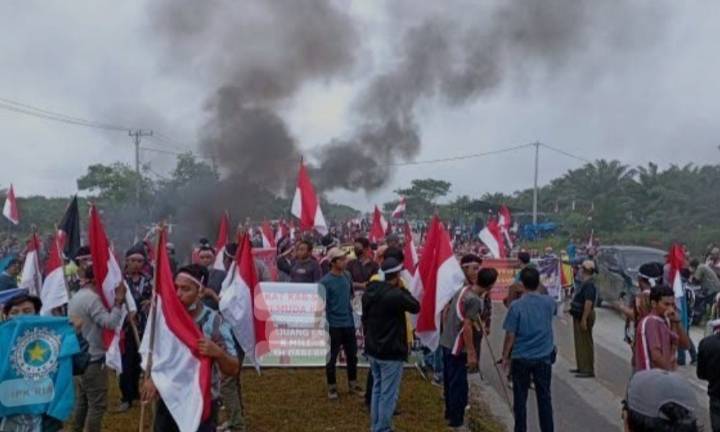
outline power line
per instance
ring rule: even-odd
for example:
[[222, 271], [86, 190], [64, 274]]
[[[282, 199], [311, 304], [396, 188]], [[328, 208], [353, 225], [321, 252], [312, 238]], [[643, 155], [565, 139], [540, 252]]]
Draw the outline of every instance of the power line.
[[[182, 155], [189, 153], [193, 153], [190, 150], [183, 152], [179, 151], [175, 151], [163, 149], [159, 149], [150, 147], [140, 147], [141, 150], [143, 150], [155, 152], [164, 154], [173, 155], [177, 156]], [[194, 157], [201, 159], [208, 160], [213, 160], [210, 158], [199, 155], [193, 154]]]
[[575, 155], [557, 148], [543, 143], [540, 143], [540, 145], [548, 149], [577, 160], [588, 163], [592, 163], [592, 161], [588, 159], [578, 156]]
[[428, 164], [448, 162], [475, 158], [497, 154], [505, 153], [533, 146], [535, 144], [525, 144], [496, 150], [478, 153], [461, 155], [452, 157], [428, 160], [417, 161], [398, 163], [383, 165], [381, 166], [390, 167], [397, 167]]
[[12, 100], [4, 98], [0, 98], [0, 109], [3, 109], [27, 115], [64, 123], [93, 128], [118, 131], [126, 131], [130, 129], [126, 127], [87, 119], [69, 115], [53, 111]]

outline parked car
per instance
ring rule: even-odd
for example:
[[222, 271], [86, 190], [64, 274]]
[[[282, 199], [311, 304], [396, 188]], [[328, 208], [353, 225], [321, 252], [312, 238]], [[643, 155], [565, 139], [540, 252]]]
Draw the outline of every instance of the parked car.
[[603, 301], [613, 302], [619, 299], [623, 293], [627, 295], [633, 293], [637, 288], [638, 269], [642, 265], [649, 262], [655, 262], [664, 263], [666, 252], [662, 250], [648, 247], [616, 245], [600, 246], [596, 258], [598, 273], [596, 280], [596, 285], [598, 289], [598, 305], [602, 305]]

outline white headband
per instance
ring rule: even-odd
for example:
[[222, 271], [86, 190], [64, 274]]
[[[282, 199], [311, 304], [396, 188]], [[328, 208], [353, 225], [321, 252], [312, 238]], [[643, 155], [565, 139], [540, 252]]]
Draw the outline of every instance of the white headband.
[[197, 285], [202, 289], [203, 285], [200, 281], [190, 274], [184, 271], [177, 273], [177, 277], [181, 277], [185, 278], [189, 280]]

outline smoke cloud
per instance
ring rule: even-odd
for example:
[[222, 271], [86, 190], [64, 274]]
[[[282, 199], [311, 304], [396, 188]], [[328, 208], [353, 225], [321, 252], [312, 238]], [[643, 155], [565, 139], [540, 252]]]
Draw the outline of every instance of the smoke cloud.
[[[565, 70], [602, 69], [603, 59], [592, 55], [640, 47], [659, 29], [657, 3], [632, 5], [619, 1], [599, 2], [592, 0], [516, 0], [477, 4], [458, 0], [422, 13], [418, 2], [392, 3], [390, 33], [401, 32], [388, 66], [370, 78], [350, 103], [354, 121], [352, 132], [313, 149], [310, 162], [311, 174], [321, 190], [344, 189], [373, 191], [383, 186], [392, 176], [392, 163], [414, 159], [421, 149], [422, 135], [417, 113], [422, 104], [461, 107], [491, 93], [510, 79], [542, 75], [553, 80]], [[228, 1], [165, 0], [153, 2], [150, 16], [163, 44], [167, 69], [182, 68], [193, 76], [210, 81], [212, 89], [204, 105], [209, 120], [198, 134], [202, 151], [215, 159], [225, 173], [242, 182], [252, 181], [279, 192], [292, 183], [301, 151], [284, 117], [304, 84], [347, 79], [366, 60], [357, 23], [332, 0], [266, 0]], [[415, 17], [414, 24], [406, 25], [405, 14]]]

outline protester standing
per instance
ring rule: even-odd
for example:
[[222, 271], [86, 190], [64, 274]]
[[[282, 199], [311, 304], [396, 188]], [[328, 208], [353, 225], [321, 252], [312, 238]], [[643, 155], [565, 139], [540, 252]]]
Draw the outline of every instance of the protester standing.
[[677, 348], [686, 349], [690, 346], [688, 337], [680, 322], [680, 318], [675, 306], [675, 299], [673, 289], [666, 285], [653, 287], [650, 294], [651, 313], [641, 320], [636, 330], [634, 361], [634, 371], [653, 369], [661, 369], [673, 372], [677, 367]]
[[197, 253], [198, 263], [207, 269], [209, 275], [202, 293], [204, 304], [214, 310], [218, 310], [219, 294], [221, 290], [223, 281], [225, 280], [226, 274], [225, 270], [214, 268], [216, 257], [216, 252], [214, 248], [207, 243], [201, 243]]
[[690, 261], [689, 267], [692, 273], [691, 280], [700, 285], [702, 290], [704, 291], [707, 296], [713, 296], [720, 292], [720, 278], [712, 268], [707, 264], [701, 263], [696, 258]]
[[573, 318], [574, 341], [576, 360], [576, 369], [571, 370], [570, 373], [575, 373], [577, 378], [591, 378], [595, 376], [594, 371], [594, 345], [592, 331], [595, 321], [595, 313], [594, 309], [597, 298], [597, 290], [594, 282], [595, 266], [594, 261], [587, 260], [582, 263], [580, 270], [580, 278], [582, 282], [574, 296], [571, 303], [570, 312]]
[[372, 252], [369, 240], [364, 237], [359, 237], [354, 240], [354, 249], [355, 259], [348, 262], [347, 267], [353, 281], [353, 288], [364, 292], [371, 277], [377, 273], [379, 269], [379, 265], [372, 259]]
[[698, 350], [697, 375], [699, 379], [708, 381], [709, 406], [711, 421], [711, 426], [713, 431], [720, 431], [720, 366], [720, 335], [720, 320], [715, 320], [708, 324], [712, 329], [712, 334], [706, 337], [700, 342]]
[[521, 271], [520, 279], [526, 291], [524, 295], [510, 305], [503, 327], [506, 332], [503, 348], [502, 368], [511, 371], [514, 403], [515, 432], [523, 432], [527, 430], [526, 406], [531, 379], [535, 387], [540, 427], [541, 432], [550, 432], [554, 431], [551, 387], [552, 365], [555, 361], [556, 351], [554, 344], [552, 322], [556, 312], [555, 299], [537, 292], [540, 282], [538, 269], [527, 267]]
[[312, 255], [313, 243], [306, 239], [301, 239], [296, 243], [294, 251], [294, 259], [288, 260], [284, 257], [278, 257], [277, 264], [279, 270], [289, 276], [290, 282], [301, 283], [316, 283], [321, 279], [322, 275], [320, 265]]
[[104, 306], [95, 286], [95, 282], [92, 270], [92, 260], [89, 247], [83, 246], [78, 250], [75, 262], [78, 267], [78, 274], [80, 287], [76, 294], [71, 298], [68, 307], [68, 316], [73, 320], [79, 320], [82, 336], [88, 342], [89, 348], [90, 360], [85, 372], [76, 379], [77, 387], [77, 401], [73, 431], [78, 432], [99, 432], [102, 428], [102, 420], [106, 410], [108, 385], [108, 378], [105, 366], [105, 356], [106, 350], [103, 338], [103, 330], [115, 330], [122, 322], [126, 291], [124, 283], [119, 284], [115, 291], [115, 302], [109, 311]]
[[420, 303], [402, 286], [400, 274], [403, 268], [402, 263], [394, 258], [388, 258], [383, 261], [381, 268], [384, 275], [384, 280], [371, 282], [362, 299], [363, 308], [362, 319], [365, 335], [365, 345], [374, 379], [371, 408], [371, 432], [392, 432], [392, 418], [398, 398], [403, 366], [408, 357], [409, 349], [407, 342], [406, 312], [417, 314], [420, 309]]
[[329, 272], [320, 281], [320, 292], [325, 301], [326, 307], [326, 316], [330, 341], [330, 350], [326, 366], [326, 377], [328, 388], [328, 398], [332, 400], [338, 399], [336, 380], [336, 362], [341, 346], [345, 355], [347, 364], [348, 384], [350, 392], [357, 395], [363, 395], [362, 389], [357, 382], [357, 344], [354, 319], [351, 302], [353, 294], [351, 277], [346, 271], [346, 253], [336, 247], [329, 250], [327, 256], [330, 266]]
[[[213, 360], [211, 387], [212, 400], [210, 417], [200, 424], [197, 432], [212, 432], [216, 430], [218, 418], [221, 376], [234, 376], [238, 374], [240, 366], [230, 328], [218, 313], [203, 304], [202, 299], [202, 289], [208, 278], [209, 272], [203, 265], [192, 264], [179, 269], [175, 278], [175, 282], [178, 298], [204, 335], [204, 339], [200, 341], [198, 345], [200, 354]], [[178, 427], [170, 412], [162, 399], [159, 399], [156, 408], [154, 424], [154, 432], [178, 432]], [[145, 379], [143, 387], [143, 401], [150, 401], [157, 398], [158, 394], [151, 377]]]
[[18, 281], [17, 279], [20, 273], [22, 268], [22, 264], [19, 258], [14, 258], [10, 259], [4, 271], [0, 275], [0, 291], [3, 291], [16, 288], [18, 287]]

